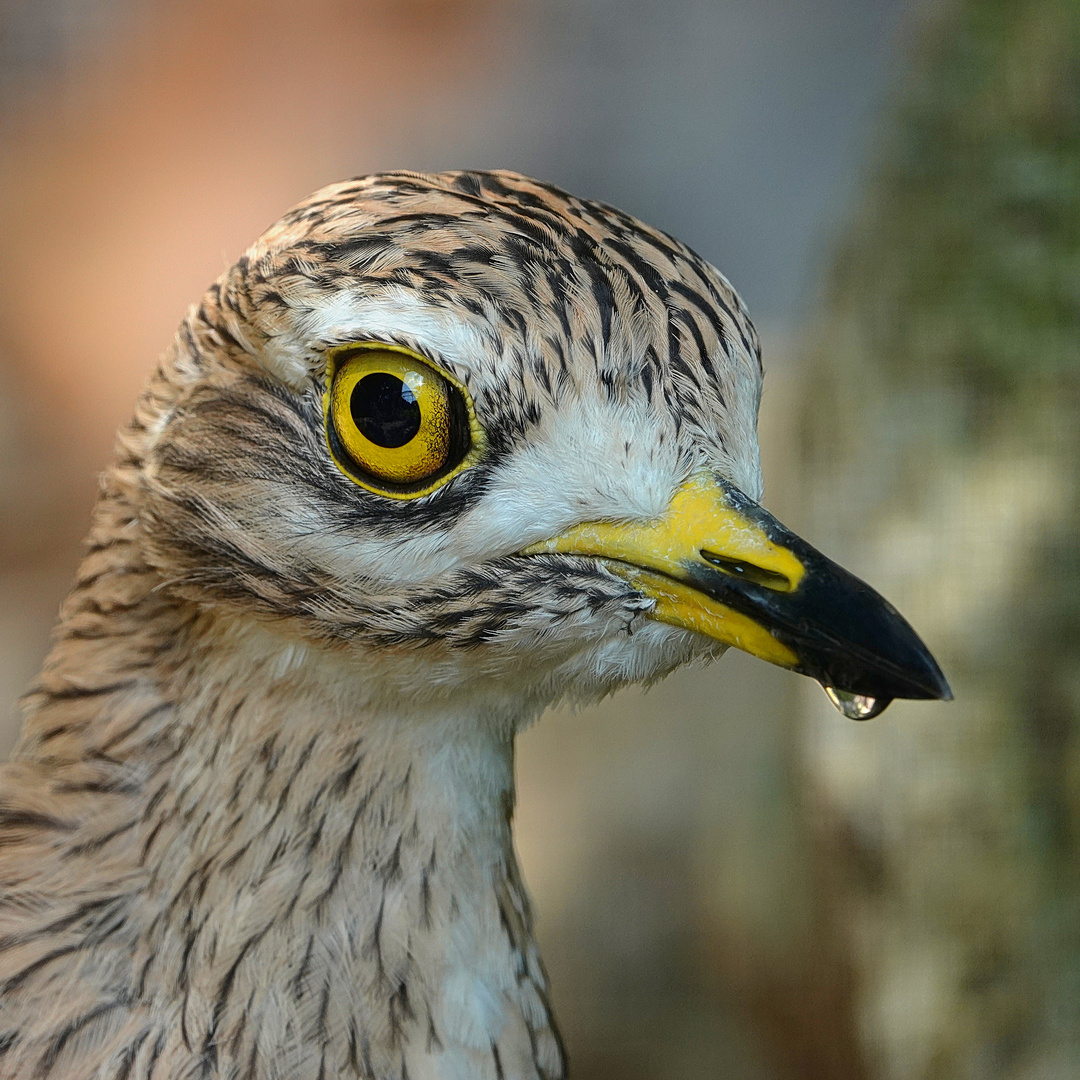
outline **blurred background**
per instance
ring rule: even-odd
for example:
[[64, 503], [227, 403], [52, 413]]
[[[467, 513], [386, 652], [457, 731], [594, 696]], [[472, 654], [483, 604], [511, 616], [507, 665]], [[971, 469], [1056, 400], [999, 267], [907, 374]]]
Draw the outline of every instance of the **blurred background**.
[[937, 653], [958, 695], [949, 707], [899, 703], [870, 725], [842, 720], [813, 684], [737, 655], [585, 712], [551, 714], [520, 740], [518, 842], [540, 915], [539, 931], [576, 1080], [961, 1080], [1080, 1077], [1080, 2], [1070, 0], [305, 0], [0, 0], [0, 754], [15, 741], [17, 698], [39, 666], [58, 604], [73, 574], [99, 471], [145, 377], [190, 303], [284, 209], [327, 181], [385, 168], [509, 167], [615, 204], [683, 238], [734, 280], [763, 332], [768, 376], [760, 428], [770, 510], [896, 601]]

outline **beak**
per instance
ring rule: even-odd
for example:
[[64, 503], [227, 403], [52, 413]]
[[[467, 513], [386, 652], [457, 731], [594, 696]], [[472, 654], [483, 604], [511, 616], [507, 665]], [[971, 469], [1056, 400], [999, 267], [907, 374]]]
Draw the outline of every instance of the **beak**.
[[894, 698], [951, 700], [953, 693], [931, 653], [895, 608], [869, 586], [814, 549], [732, 485], [711, 473], [697, 473], [676, 492], [664, 516], [650, 522], [593, 522], [576, 525], [563, 534], [527, 548], [522, 554], [559, 553], [602, 559], [605, 566], [655, 602], [651, 618], [699, 632], [765, 660], [817, 679], [844, 715], [863, 720], [877, 714]]

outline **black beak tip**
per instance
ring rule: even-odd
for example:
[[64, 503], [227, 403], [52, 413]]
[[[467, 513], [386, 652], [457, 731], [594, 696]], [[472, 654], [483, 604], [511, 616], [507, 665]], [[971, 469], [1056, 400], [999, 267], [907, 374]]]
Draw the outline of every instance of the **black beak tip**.
[[910, 659], [903, 666], [882, 658], [876, 662], [865, 657], [855, 658], [849, 655], [833, 655], [824, 665], [802, 668], [803, 673], [812, 675], [824, 684], [847, 692], [880, 699], [896, 699], [950, 701], [954, 699], [954, 692], [930, 653], [925, 651], [913, 664]]
[[943, 672], [930, 650], [910, 625], [889, 604], [891, 648], [886, 645], [881, 654], [887, 665], [889, 657], [897, 666], [901, 682], [909, 682], [909, 693], [901, 691], [893, 696], [930, 700], [950, 701], [954, 699], [954, 694]]
[[804, 672], [839, 690], [882, 700], [901, 699], [950, 701], [954, 699], [953, 691], [933, 655], [909, 624], [888, 604], [882, 602], [861, 608], [859, 621], [851, 620], [850, 633], [833, 637], [822, 647], [821, 641], [805, 641], [807, 663]]
[[922, 671], [905, 673], [908, 677], [901, 682], [906, 682], [906, 687], [897, 686], [893, 696], [918, 700], [937, 701], [954, 701], [954, 694], [948, 682], [932, 657], [927, 654], [928, 664]]
[[953, 701], [955, 696], [950, 685], [939, 667], [932, 657], [928, 655], [932, 666], [934, 679], [933, 693], [929, 696], [932, 700]]
[[907, 664], [900, 671], [893, 664], [869, 665], [853, 672], [850, 668], [844, 673], [847, 678], [847, 688], [837, 684], [831, 677], [824, 679], [818, 676], [830, 700], [839, 711], [852, 720], [868, 720], [880, 714], [895, 699], [950, 701], [954, 698], [953, 691], [933, 657], [916, 637], [920, 647], [914, 657], [909, 655]]
[[950, 685], [932, 653], [906, 622], [898, 619], [895, 629], [899, 632], [894, 640], [894, 648], [881, 650], [877, 676], [889, 687], [891, 697], [924, 700], [949, 701], [955, 699]]

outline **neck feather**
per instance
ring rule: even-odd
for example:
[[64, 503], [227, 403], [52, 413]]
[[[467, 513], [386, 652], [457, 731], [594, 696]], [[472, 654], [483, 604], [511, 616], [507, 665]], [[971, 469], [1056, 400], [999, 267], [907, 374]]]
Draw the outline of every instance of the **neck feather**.
[[[6, 791], [31, 793], [46, 782], [56, 798], [37, 829], [24, 809], [25, 840], [14, 855], [39, 858], [41, 868], [23, 900], [31, 908], [0, 926], [39, 943], [19, 957], [0, 950], [0, 978], [8, 980], [23, 1024], [9, 1053], [74, 1077], [113, 1062], [132, 1062], [130, 1076], [195, 1074], [193, 1066], [254, 1077], [500, 1078], [561, 1077], [565, 1069], [511, 841], [514, 723], [461, 703], [416, 715], [380, 707], [340, 656], [294, 645], [253, 624], [209, 618], [160, 597], [153, 573], [126, 560], [123, 575], [90, 576], [66, 606], [59, 643], [33, 700], [23, 743], [5, 781]], [[58, 978], [81, 992], [56, 1005]], [[93, 670], [111, 672], [108, 683], [86, 677]], [[45, 943], [44, 927], [64, 926]]]

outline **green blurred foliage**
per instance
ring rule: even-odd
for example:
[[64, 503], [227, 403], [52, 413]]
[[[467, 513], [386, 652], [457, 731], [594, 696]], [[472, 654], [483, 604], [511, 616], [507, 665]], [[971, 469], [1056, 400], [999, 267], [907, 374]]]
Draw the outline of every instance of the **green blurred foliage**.
[[834, 280], [837, 303], [846, 306], [856, 298], [877, 357], [892, 372], [914, 377], [913, 366], [937, 378], [947, 372], [984, 380], [991, 391], [1010, 393], [1022, 389], [1035, 373], [1076, 376], [1080, 325], [1080, 4], [1066, 0], [971, 0], [935, 22], [929, 31], [866, 215], [839, 261]]
[[[947, 714], [903, 713], [872, 738], [846, 742], [845, 772], [826, 754], [813, 752], [824, 731], [810, 708], [807, 772], [858, 849], [873, 852], [872, 873], [852, 859], [838, 902], [860, 930], [852, 945], [861, 975], [859, 1021], [879, 1074], [890, 1078], [1069, 1077], [1080, 1075], [1080, 4], [1072, 0], [963, 0], [936, 14], [924, 30], [917, 61], [892, 128], [884, 137], [878, 174], [836, 261], [805, 389], [804, 436], [817, 528], [908, 612], [942, 654], [959, 699]], [[879, 805], [868, 815], [866, 783], [852, 780], [851, 760], [878, 783]]]

